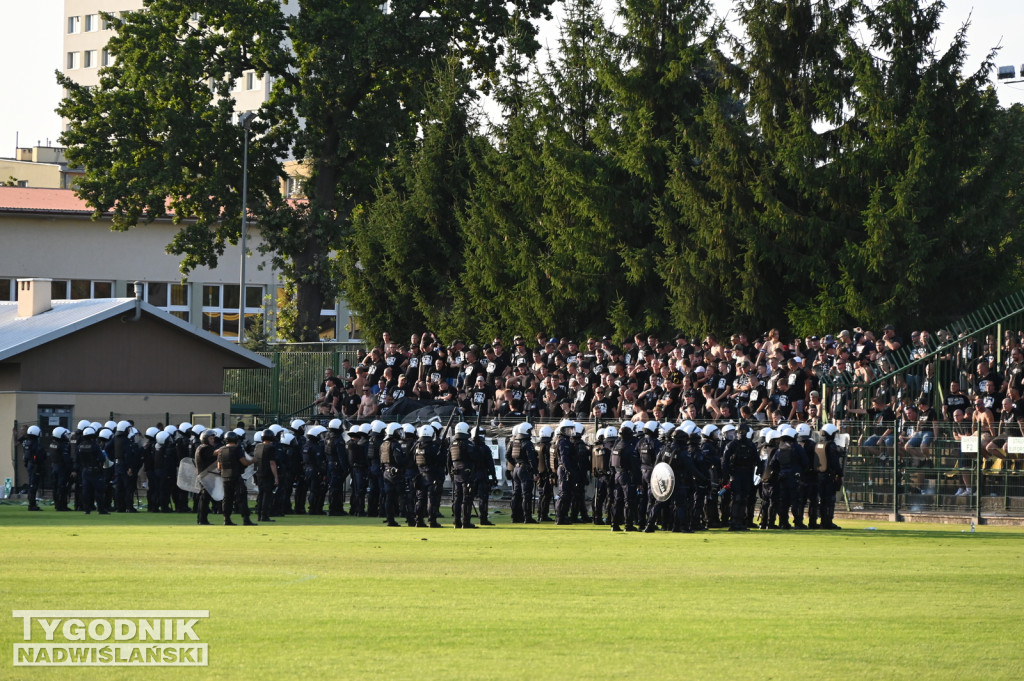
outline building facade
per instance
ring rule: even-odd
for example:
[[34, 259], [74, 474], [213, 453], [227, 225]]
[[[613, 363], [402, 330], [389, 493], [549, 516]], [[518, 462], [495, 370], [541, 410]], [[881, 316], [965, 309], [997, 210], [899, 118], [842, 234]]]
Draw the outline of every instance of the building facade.
[[[165, 251], [179, 228], [169, 219], [138, 226], [126, 232], [112, 232], [109, 218], [92, 219], [92, 211], [71, 190], [0, 187], [0, 239], [5, 245], [0, 251], [0, 301], [15, 301], [17, 278], [38, 277], [52, 278], [52, 296], [56, 301], [134, 296], [134, 281], [142, 282], [146, 302], [223, 339], [237, 340], [239, 308], [240, 247], [229, 247], [215, 269], [198, 268], [183, 282], [178, 257]], [[259, 254], [260, 239], [258, 227], [250, 227], [246, 274], [245, 311], [248, 331], [261, 320], [273, 340], [275, 333], [276, 312], [283, 297], [282, 284], [268, 257]], [[321, 340], [359, 340], [358, 320], [350, 312], [341, 298], [321, 312]]]

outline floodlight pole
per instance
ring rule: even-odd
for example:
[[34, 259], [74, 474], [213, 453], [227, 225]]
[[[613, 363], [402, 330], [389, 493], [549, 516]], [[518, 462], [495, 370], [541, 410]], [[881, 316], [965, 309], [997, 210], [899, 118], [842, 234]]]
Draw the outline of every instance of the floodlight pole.
[[245, 328], [246, 273], [247, 237], [247, 198], [248, 142], [251, 122], [256, 115], [252, 112], [243, 112], [238, 120], [244, 128], [243, 141], [243, 167], [241, 213], [241, 241], [240, 274], [238, 334], [238, 344], [241, 345], [244, 341]]

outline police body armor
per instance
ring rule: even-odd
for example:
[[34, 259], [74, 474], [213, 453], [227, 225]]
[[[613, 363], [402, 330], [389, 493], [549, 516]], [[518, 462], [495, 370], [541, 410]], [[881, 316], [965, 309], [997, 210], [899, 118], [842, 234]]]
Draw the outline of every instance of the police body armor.
[[593, 446], [591, 461], [592, 473], [595, 478], [601, 477], [607, 474], [610, 470], [610, 453], [603, 443], [598, 443]]
[[432, 450], [433, 441], [429, 438], [420, 438], [416, 443], [414, 450], [414, 458], [416, 466], [420, 467], [427, 466], [432, 466], [434, 463], [434, 458]]
[[253, 451], [254, 461], [254, 467], [260, 481], [272, 479], [270, 464], [273, 458], [275, 445], [261, 442], [255, 446]]
[[381, 464], [380, 451], [383, 441], [383, 439], [381, 435], [374, 433], [368, 438], [367, 447], [367, 464], [372, 467]]
[[649, 436], [645, 436], [638, 441], [636, 447], [636, 451], [640, 459], [641, 465], [645, 467], [653, 467], [655, 463], [655, 459], [657, 452], [658, 446], [655, 440]]
[[362, 438], [357, 438], [349, 441], [347, 448], [349, 455], [350, 463], [352, 467], [362, 468], [366, 468], [366, 441]]
[[550, 441], [542, 440], [537, 450], [538, 458], [538, 464], [537, 473], [541, 475], [548, 474], [551, 470], [550, 466], [551, 446]]
[[70, 470], [70, 450], [67, 441], [60, 438], [51, 438], [48, 448], [48, 457], [52, 466], [57, 467], [63, 470]]
[[97, 470], [102, 467], [103, 458], [101, 449], [95, 439], [91, 438], [84, 438], [79, 441], [77, 452], [80, 465], [84, 468]]
[[471, 467], [469, 447], [469, 441], [464, 438], [456, 438], [451, 444], [449, 450], [453, 469], [459, 470]]
[[517, 465], [525, 462], [525, 455], [523, 451], [523, 443], [522, 439], [518, 437], [512, 441], [509, 451], [509, 456]]

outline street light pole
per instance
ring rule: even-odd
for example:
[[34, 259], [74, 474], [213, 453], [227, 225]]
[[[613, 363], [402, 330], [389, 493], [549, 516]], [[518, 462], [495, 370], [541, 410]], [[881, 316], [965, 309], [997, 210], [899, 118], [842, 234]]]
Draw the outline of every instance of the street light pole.
[[245, 325], [247, 233], [247, 192], [248, 156], [248, 142], [251, 122], [256, 115], [252, 112], [243, 112], [238, 120], [244, 128], [243, 157], [242, 197], [241, 206], [241, 247], [238, 332], [238, 342], [240, 346], [244, 341]]

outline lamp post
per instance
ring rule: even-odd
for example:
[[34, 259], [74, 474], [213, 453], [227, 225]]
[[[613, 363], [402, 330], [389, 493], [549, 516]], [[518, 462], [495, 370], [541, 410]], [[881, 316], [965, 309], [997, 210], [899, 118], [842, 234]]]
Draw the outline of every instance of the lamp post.
[[248, 142], [251, 122], [255, 117], [254, 112], [243, 112], [238, 119], [244, 130], [242, 194], [241, 209], [241, 248], [239, 300], [238, 341], [239, 345], [243, 344], [245, 331], [244, 327], [245, 321], [247, 230], [247, 200]]

